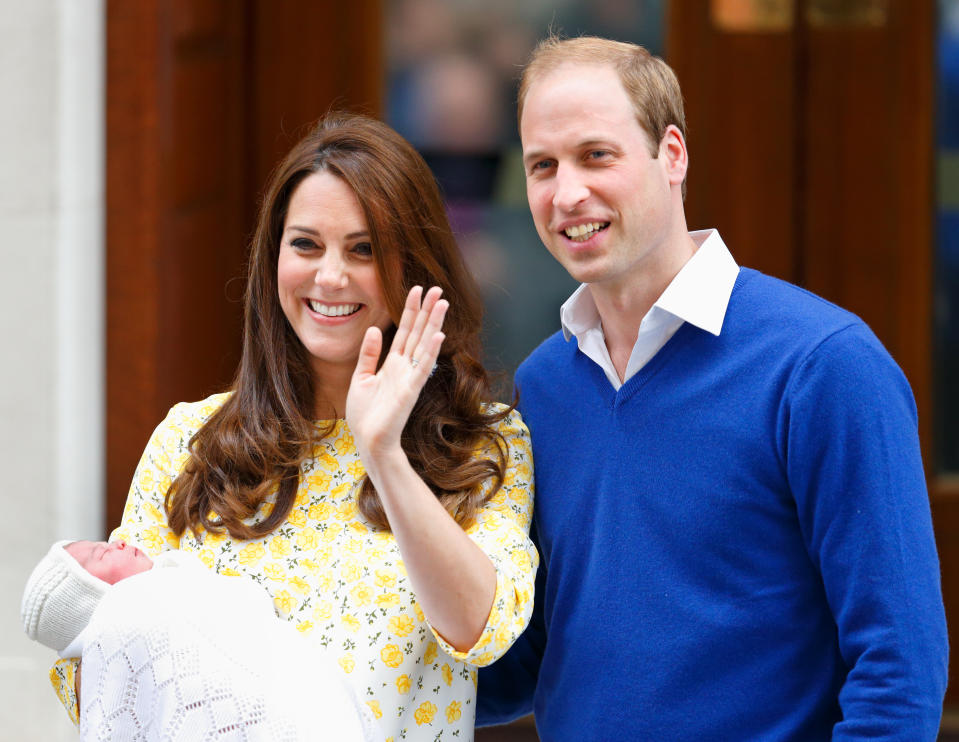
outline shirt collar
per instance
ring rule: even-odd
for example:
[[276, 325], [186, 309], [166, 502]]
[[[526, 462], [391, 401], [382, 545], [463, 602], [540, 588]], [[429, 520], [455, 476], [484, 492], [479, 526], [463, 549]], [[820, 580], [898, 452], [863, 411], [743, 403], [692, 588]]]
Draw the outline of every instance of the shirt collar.
[[[700, 246], [653, 305], [716, 336], [720, 334], [729, 300], [740, 268], [729, 252], [716, 229], [691, 232], [690, 236]], [[565, 340], [602, 326], [600, 317], [587, 284], [581, 284], [561, 307], [561, 322]]]

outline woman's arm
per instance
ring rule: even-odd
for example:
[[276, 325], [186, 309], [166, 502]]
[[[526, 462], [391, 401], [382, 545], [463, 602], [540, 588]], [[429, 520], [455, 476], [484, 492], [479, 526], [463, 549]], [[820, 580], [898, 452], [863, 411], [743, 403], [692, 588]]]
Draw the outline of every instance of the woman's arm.
[[444, 336], [440, 329], [449, 303], [440, 299], [441, 289], [431, 288], [421, 302], [422, 288], [412, 288], [390, 350], [378, 373], [376, 369], [382, 346], [382, 335], [378, 328], [370, 328], [365, 336], [347, 399], [346, 418], [367, 473], [379, 495], [420, 605], [431, 626], [455, 648], [465, 652], [479, 639], [487, 623], [496, 590], [496, 571], [490, 559], [453, 519], [420, 477], [416, 474], [399, 442], [404, 426], [438, 356]]

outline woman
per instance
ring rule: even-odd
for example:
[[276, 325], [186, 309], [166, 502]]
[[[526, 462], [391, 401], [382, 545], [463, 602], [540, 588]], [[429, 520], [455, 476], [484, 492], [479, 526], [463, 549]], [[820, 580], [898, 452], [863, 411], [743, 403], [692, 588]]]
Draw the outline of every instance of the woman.
[[[472, 738], [476, 667], [495, 661], [524, 629], [530, 614], [537, 555], [527, 535], [532, 502], [528, 433], [515, 412], [488, 401], [488, 379], [478, 360], [479, 299], [455, 245], [434, 179], [419, 155], [389, 127], [364, 117], [332, 113], [296, 146], [272, 175], [261, 209], [249, 267], [242, 360], [231, 392], [198, 403], [177, 405], [155, 431], [139, 464], [120, 525], [110, 537], [137, 543], [152, 555], [173, 547], [196, 552], [215, 572], [252, 578], [270, 591], [278, 613], [323, 644], [382, 725], [386, 738], [433, 739], [441, 732]], [[57, 665], [54, 682], [64, 703], [75, 710], [73, 660]]]

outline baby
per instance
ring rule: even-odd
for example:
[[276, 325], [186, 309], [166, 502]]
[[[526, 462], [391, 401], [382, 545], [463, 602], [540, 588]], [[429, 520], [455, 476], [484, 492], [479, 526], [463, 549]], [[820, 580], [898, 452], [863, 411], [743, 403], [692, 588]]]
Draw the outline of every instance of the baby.
[[83, 647], [71, 646], [89, 622], [97, 606], [110, 587], [120, 580], [150, 570], [156, 564], [163, 566], [180, 566], [198, 560], [185, 552], [169, 551], [160, 555], [156, 562], [139, 549], [123, 542], [62, 541], [55, 543], [34, 569], [27, 582], [21, 606], [21, 621], [29, 637], [57, 651], [61, 657], [79, 657]]
[[276, 616], [269, 593], [251, 580], [216, 575], [190, 552], [166, 551], [152, 559], [136, 547], [122, 542], [56, 542], [28, 577], [20, 613], [26, 634], [65, 657], [82, 657], [82, 685], [79, 710], [81, 739], [154, 739], [333, 740], [382, 741], [382, 735], [370, 711], [326, 658], [323, 649]]

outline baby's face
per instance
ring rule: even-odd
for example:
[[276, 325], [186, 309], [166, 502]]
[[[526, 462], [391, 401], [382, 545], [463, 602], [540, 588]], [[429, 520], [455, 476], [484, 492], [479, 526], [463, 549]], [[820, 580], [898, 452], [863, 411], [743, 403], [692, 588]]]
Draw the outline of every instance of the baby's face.
[[109, 584], [113, 584], [122, 579], [151, 569], [153, 563], [151, 559], [136, 547], [128, 546], [124, 541], [106, 542], [77, 541], [65, 546], [67, 552], [74, 558], [91, 574]]

